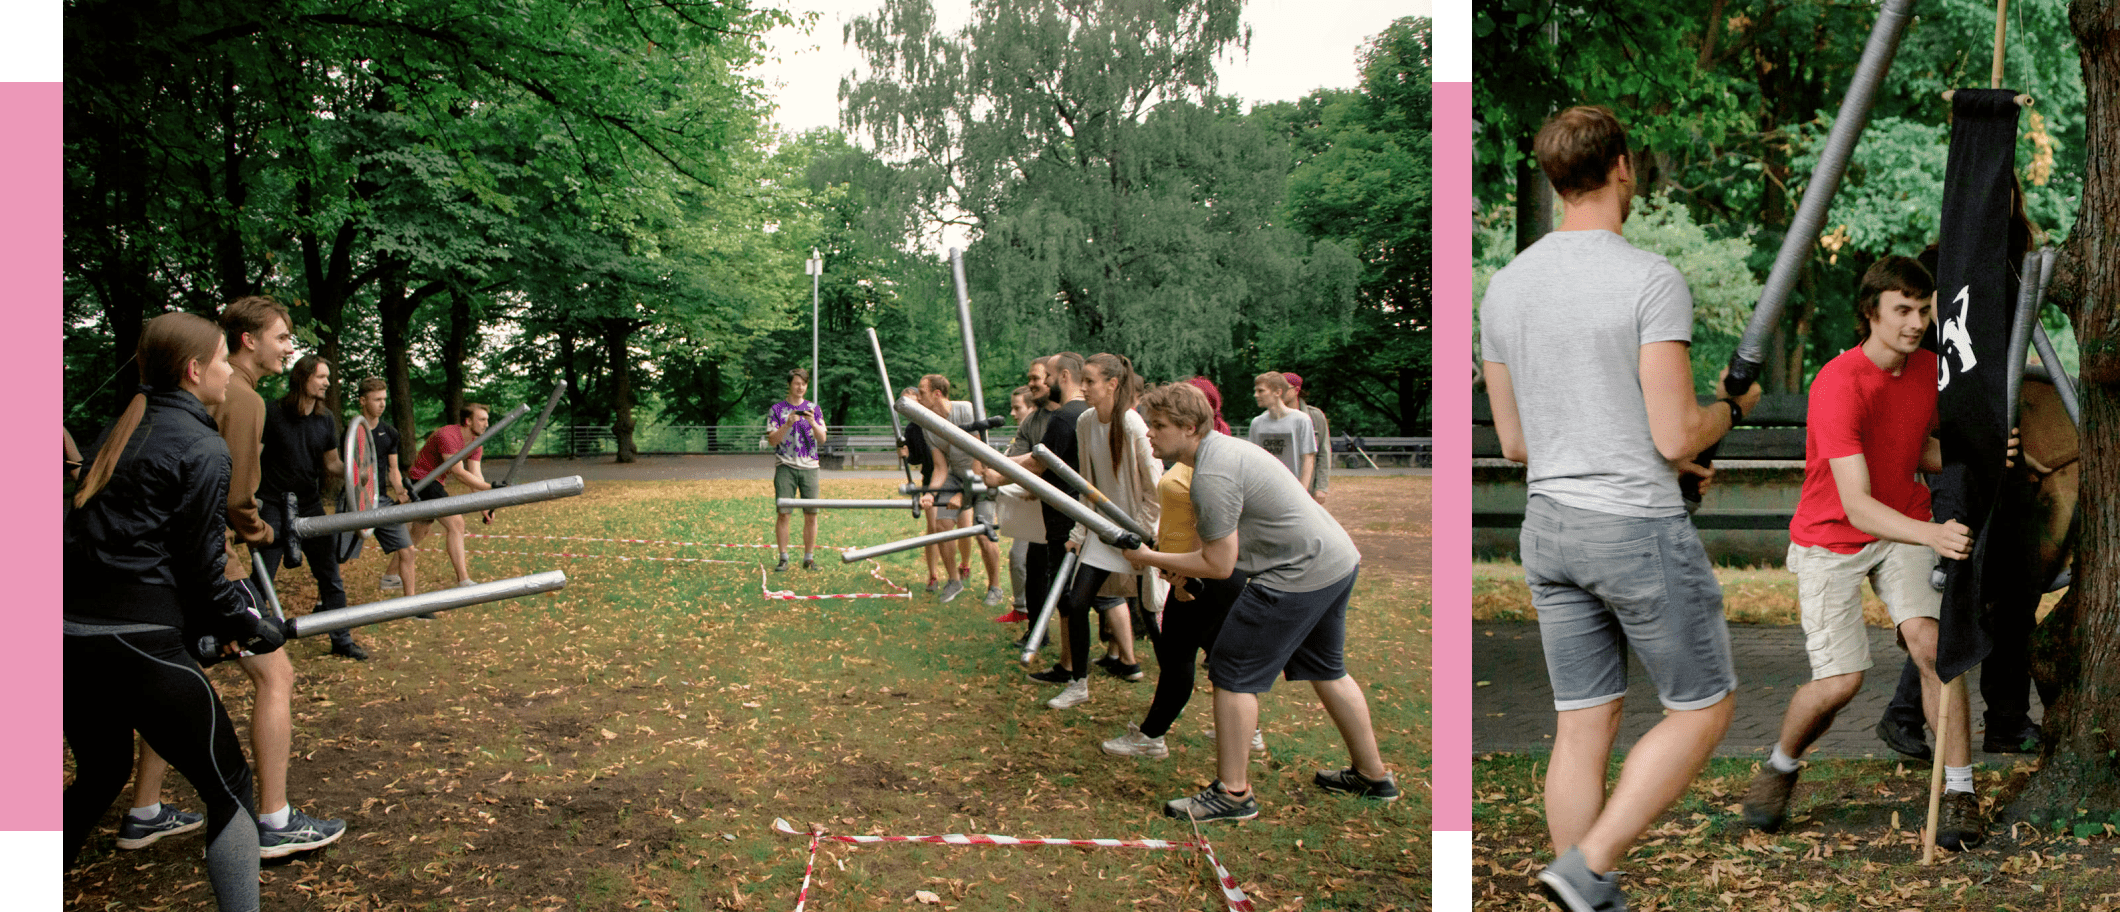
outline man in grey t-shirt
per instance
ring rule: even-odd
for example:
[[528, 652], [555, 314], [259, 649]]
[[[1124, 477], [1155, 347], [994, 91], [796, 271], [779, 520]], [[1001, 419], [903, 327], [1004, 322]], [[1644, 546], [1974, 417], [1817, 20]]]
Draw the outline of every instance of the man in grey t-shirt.
[[1241, 568], [1250, 578], [1231, 608], [1210, 655], [1219, 779], [1200, 794], [1167, 802], [1166, 815], [1197, 820], [1236, 820], [1258, 816], [1258, 802], [1248, 782], [1249, 744], [1258, 720], [1258, 695], [1270, 689], [1275, 676], [1309, 681], [1339, 730], [1353, 762], [1348, 769], [1320, 771], [1314, 780], [1321, 788], [1389, 801], [1401, 794], [1392, 775], [1382, 762], [1362, 688], [1344, 669], [1345, 612], [1361, 558], [1348, 535], [1285, 467], [1261, 447], [1210, 430], [1213, 413], [1203, 393], [1190, 383], [1174, 383], [1151, 390], [1139, 401], [1155, 456], [1194, 467], [1191, 487], [1200, 551], [1177, 554], [1137, 548], [1125, 556], [1136, 566], [1153, 566], [1176, 575], [1222, 580]]
[[1285, 404], [1284, 399], [1291, 388], [1284, 375], [1278, 372], [1261, 373], [1255, 380], [1254, 391], [1256, 401], [1264, 411], [1251, 422], [1248, 435], [1250, 440], [1277, 458], [1302, 484], [1307, 492], [1311, 487], [1317, 449], [1313, 426], [1306, 412]]
[[[1559, 720], [1545, 788], [1548, 827], [1558, 858], [1538, 875], [1551, 896], [1573, 912], [1626, 907], [1609, 874], [1643, 830], [1682, 794], [1727, 730], [1732, 714], [1733, 674], [1718, 582], [1684, 509], [1677, 480], [1698, 453], [1722, 437], [1758, 398], [1758, 391], [1702, 409], [1695, 398], [1688, 354], [1693, 306], [1683, 278], [1664, 258], [1635, 248], [1619, 235], [1634, 191], [1625, 131], [1607, 108], [1576, 107], [1551, 117], [1534, 142], [1539, 163], [1564, 203], [1563, 224], [1495, 275], [1480, 308], [1483, 368], [1498, 435], [1507, 458], [1525, 464], [1530, 493], [1519, 548], [1539, 620]], [[1626, 660], [1630, 646], [1653, 678], [1668, 713], [1629, 755], [1616, 789], [1606, 795], [1606, 772], [1626, 686]]]

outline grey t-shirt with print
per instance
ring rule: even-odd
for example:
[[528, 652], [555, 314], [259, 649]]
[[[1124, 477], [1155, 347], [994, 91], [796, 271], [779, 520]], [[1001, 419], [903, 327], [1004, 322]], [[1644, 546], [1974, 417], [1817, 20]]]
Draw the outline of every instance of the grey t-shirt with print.
[[1252, 582], [1283, 592], [1310, 592], [1333, 585], [1355, 569], [1361, 556], [1346, 532], [1274, 456], [1255, 444], [1210, 431], [1196, 452], [1191, 495], [1196, 510], [1199, 541], [1218, 541], [1235, 531], [1239, 536], [1236, 568], [1249, 574]]
[[1265, 449], [1300, 479], [1302, 455], [1316, 453], [1316, 442], [1313, 426], [1307, 414], [1299, 409], [1290, 411], [1283, 418], [1275, 419], [1270, 411], [1260, 413], [1249, 425], [1249, 441]]
[[1650, 428], [1639, 372], [1641, 346], [1660, 341], [1690, 342], [1694, 306], [1683, 276], [1664, 257], [1636, 248], [1612, 231], [1552, 232], [1521, 253], [1491, 279], [1480, 310], [1482, 359], [1507, 366], [1528, 452], [1527, 482], [1530, 495], [1544, 494], [1578, 509], [1636, 517], [1668, 517], [1684, 513], [1675, 466], [1658, 453]]

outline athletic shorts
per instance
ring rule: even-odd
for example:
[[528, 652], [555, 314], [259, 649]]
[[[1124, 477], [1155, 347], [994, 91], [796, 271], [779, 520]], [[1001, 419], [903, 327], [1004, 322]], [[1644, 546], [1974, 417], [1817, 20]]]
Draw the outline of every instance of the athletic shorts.
[[[953, 508], [944, 504], [955, 496], [960, 505], [968, 495], [964, 494], [961, 488], [955, 484], [946, 483], [934, 496], [935, 505], [933, 509], [939, 519], [949, 524], [957, 522], [962, 512], [962, 508]], [[974, 522], [992, 525], [999, 528], [996, 516], [996, 504], [992, 498], [974, 500], [972, 506]]]
[[1942, 595], [1930, 585], [1929, 576], [1936, 563], [1935, 551], [1925, 546], [1878, 540], [1851, 554], [1840, 554], [1825, 548], [1790, 544], [1787, 553], [1787, 568], [1798, 576], [1800, 615], [1814, 680], [1867, 670], [1871, 666], [1860, 586], [1865, 579], [1885, 603], [1895, 626], [1915, 618], [1939, 618]]
[[[432, 484], [416, 489], [412, 493], [413, 502], [422, 502], [438, 500], [449, 496], [443, 480], [437, 480]], [[412, 483], [417, 484], [417, 479]]]
[[[775, 499], [818, 499], [818, 474], [817, 468], [801, 469], [782, 463], [777, 463], [774, 478]], [[794, 507], [778, 507], [778, 514], [792, 514]], [[803, 513], [813, 515], [819, 511], [814, 508], [805, 508]]]
[[1249, 581], [1233, 603], [1220, 633], [1210, 646], [1209, 676], [1216, 688], [1237, 693], [1266, 693], [1279, 674], [1289, 681], [1333, 681], [1346, 675], [1343, 663], [1346, 607], [1360, 567], [1355, 568], [1338, 581], [1318, 590], [1298, 593], [1284, 592]]
[[1623, 698], [1627, 687], [1627, 653], [1632, 650], [1652, 678], [1664, 707], [1676, 711], [1703, 709], [1720, 701], [1737, 686], [1722, 608], [1722, 591], [1697, 533], [1685, 515], [1644, 519], [1573, 508], [1545, 496], [1531, 497], [1520, 533], [1520, 554], [1538, 618], [1556, 711], [1590, 708]]
[[[410, 546], [410, 539], [402, 523], [375, 527], [374, 532], [375, 540], [387, 555]], [[379, 497], [378, 506], [396, 505], [396, 501], [385, 495]]]

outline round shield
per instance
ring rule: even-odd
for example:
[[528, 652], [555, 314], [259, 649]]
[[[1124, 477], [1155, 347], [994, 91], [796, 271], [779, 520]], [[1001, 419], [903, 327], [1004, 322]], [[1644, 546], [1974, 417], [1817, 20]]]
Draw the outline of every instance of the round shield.
[[357, 417], [350, 423], [341, 449], [346, 475], [345, 491], [352, 510], [367, 510], [375, 508], [379, 499], [379, 473], [373, 445], [373, 437], [365, 417]]

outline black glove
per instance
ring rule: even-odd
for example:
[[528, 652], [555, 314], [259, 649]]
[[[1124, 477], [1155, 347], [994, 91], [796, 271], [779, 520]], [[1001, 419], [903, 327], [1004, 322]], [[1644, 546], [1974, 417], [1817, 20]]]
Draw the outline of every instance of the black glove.
[[511, 483], [508, 480], [505, 479], [495, 482], [491, 484], [491, 489], [498, 489], [506, 487]]
[[288, 623], [280, 618], [267, 616], [256, 618], [256, 629], [254, 633], [241, 641], [242, 648], [254, 655], [264, 655], [280, 649], [291, 634]]

